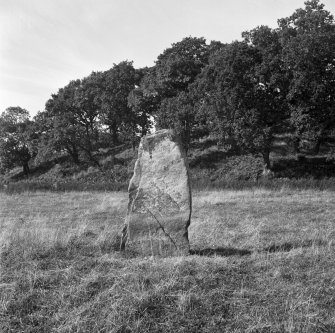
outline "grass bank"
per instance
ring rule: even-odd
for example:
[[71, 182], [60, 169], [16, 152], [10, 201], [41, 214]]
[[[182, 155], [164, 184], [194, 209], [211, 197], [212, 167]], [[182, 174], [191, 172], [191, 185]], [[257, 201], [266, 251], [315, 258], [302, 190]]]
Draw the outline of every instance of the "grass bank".
[[298, 190], [283, 189], [278, 191], [256, 189], [237, 191], [201, 191], [194, 194], [193, 217], [189, 232], [192, 255], [178, 258], [127, 258], [117, 251], [118, 236], [126, 210], [127, 193], [93, 193], [85, 192], [57, 193], [43, 192], [12, 194], [0, 193], [1, 262], [0, 279], [0, 326], [3, 332], [235, 332], [335, 332], [335, 223], [335, 198], [332, 191]]

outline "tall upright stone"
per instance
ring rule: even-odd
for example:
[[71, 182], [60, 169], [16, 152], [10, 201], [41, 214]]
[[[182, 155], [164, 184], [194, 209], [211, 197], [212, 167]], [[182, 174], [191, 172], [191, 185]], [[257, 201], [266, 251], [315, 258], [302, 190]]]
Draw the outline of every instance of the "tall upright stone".
[[134, 174], [129, 185], [129, 200], [126, 221], [123, 231], [121, 243], [121, 249], [130, 250], [145, 256], [157, 255], [166, 256], [187, 254], [189, 252], [188, 231], [191, 214], [191, 194], [186, 156], [179, 139], [173, 130], [160, 130], [153, 134], [143, 137], [139, 146], [138, 155], [134, 170]]

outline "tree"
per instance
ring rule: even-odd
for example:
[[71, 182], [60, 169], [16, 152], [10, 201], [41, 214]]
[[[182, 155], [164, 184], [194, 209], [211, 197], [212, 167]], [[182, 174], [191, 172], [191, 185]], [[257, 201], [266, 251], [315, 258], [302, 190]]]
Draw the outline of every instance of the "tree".
[[275, 134], [283, 133], [287, 133], [289, 125], [288, 121], [289, 117], [288, 104], [286, 99], [289, 83], [282, 57], [282, 46], [280, 42], [280, 35], [277, 29], [272, 29], [266, 26], [261, 26], [249, 31], [241, 33], [247, 43], [256, 49], [261, 54], [261, 61], [255, 67], [255, 75], [258, 85], [256, 97], [257, 97], [258, 107], [261, 111], [262, 120], [260, 124], [262, 127], [264, 138], [262, 152], [266, 165], [269, 166], [269, 156]]
[[96, 99], [99, 86], [100, 73], [92, 73], [89, 77], [79, 80], [72, 81], [66, 86], [62, 88], [47, 101], [45, 112], [43, 118], [48, 124], [48, 131], [44, 134], [43, 138], [47, 140], [47, 145], [51, 148], [60, 151], [65, 149], [77, 165], [80, 161], [80, 155], [86, 156], [93, 163], [98, 164], [98, 161], [94, 158], [93, 153], [97, 148], [99, 144], [98, 117], [99, 107]]
[[43, 137], [47, 142], [47, 144], [51, 149], [59, 151], [65, 150], [73, 159], [74, 163], [79, 164], [80, 140], [80, 135], [78, 130], [79, 125], [76, 118], [75, 95], [75, 91], [80, 87], [80, 80], [72, 81], [63, 88], [59, 89], [57, 94], [53, 94], [49, 100], [46, 103], [45, 109], [43, 117], [48, 124], [48, 130]]
[[33, 134], [33, 138], [30, 143], [30, 148], [33, 152], [35, 157], [34, 158], [35, 163], [39, 163], [47, 161], [51, 159], [54, 155], [57, 150], [54, 146], [54, 142], [52, 140], [52, 135], [53, 125], [51, 121], [50, 122], [47, 116], [45, 111], [40, 111], [34, 116], [32, 125], [31, 130]]
[[99, 118], [101, 110], [101, 98], [100, 94], [103, 89], [102, 74], [101, 72], [93, 72], [88, 76], [81, 80], [79, 87], [75, 90], [73, 104], [74, 102], [74, 115], [77, 125], [77, 130], [80, 137], [79, 146], [81, 150], [85, 153], [89, 160], [99, 166], [98, 160], [94, 157], [93, 153], [100, 147], [100, 129]]
[[132, 109], [133, 115], [135, 121], [134, 124], [139, 130], [140, 137], [146, 134], [151, 130], [152, 124], [152, 116], [155, 112], [159, 103], [157, 95], [148, 93], [144, 90], [137, 87], [131, 91], [128, 96], [128, 106]]
[[283, 52], [283, 58], [286, 72], [289, 78], [289, 82], [287, 97], [291, 114], [291, 123], [295, 129], [295, 133], [297, 138], [309, 140], [315, 143], [315, 151], [317, 152], [324, 137], [331, 132], [335, 125], [335, 26], [333, 17], [318, 0], [305, 1], [305, 8], [297, 10], [289, 17], [278, 20]]
[[[208, 46], [204, 38], [186, 37], [182, 41], [173, 44], [161, 54], [158, 57], [155, 66], [147, 70], [140, 83], [140, 86], [134, 91], [136, 98], [132, 105], [135, 105], [137, 112], [142, 111], [153, 115], [158, 128], [168, 127], [173, 128], [180, 134], [183, 139], [186, 149], [191, 139], [193, 131], [191, 127], [195, 126], [195, 112], [192, 99], [188, 89], [196, 79], [208, 62]], [[219, 48], [221, 44], [212, 45], [213, 50]]]
[[158, 56], [155, 67], [155, 80], [156, 86], [155, 88], [160, 95], [164, 98], [174, 97], [180, 92], [186, 91], [189, 85], [194, 82], [196, 78], [200, 73], [202, 69], [208, 62], [208, 47], [204, 38], [187, 37], [180, 42], [172, 44], [170, 48], [166, 49], [163, 53]]
[[128, 97], [130, 93], [134, 88], [139, 79], [137, 76], [138, 74], [134, 68], [132, 62], [124, 61], [116, 64], [109, 70], [102, 73], [103, 80], [102, 85], [103, 86], [99, 96], [100, 100], [101, 111], [100, 116], [102, 124], [107, 127], [113, 143], [115, 146], [119, 141], [119, 135], [126, 124], [133, 128], [136, 127], [136, 116], [133, 111], [133, 110], [128, 104]]
[[94, 154], [98, 147], [115, 145], [121, 142], [134, 142], [139, 132], [146, 132], [150, 123], [146, 112], [140, 112], [129, 104], [129, 95], [143, 76], [146, 69], [134, 70], [132, 62], [124, 61], [103, 72], [92, 72], [89, 76], [82, 79], [72, 81], [66, 86], [62, 88], [47, 101], [45, 111], [37, 116], [43, 123], [44, 131], [40, 138], [39, 145], [39, 157], [43, 158], [48, 151], [59, 151], [66, 150], [75, 163], [79, 164], [81, 157], [85, 157], [97, 165], [100, 165]]
[[268, 52], [261, 47], [260, 43], [256, 41], [256, 36], [264, 40], [264, 35], [271, 38], [272, 32], [265, 27], [255, 30], [248, 34], [250, 41], [236, 42], [226, 45], [210, 57], [209, 64], [203, 71], [194, 86], [195, 92], [200, 98], [201, 106], [198, 110], [200, 113], [207, 110], [209, 126], [218, 136], [221, 142], [236, 151], [245, 151], [253, 153], [261, 153], [267, 167], [271, 167], [269, 156], [274, 133], [278, 130], [279, 125], [283, 118], [283, 109], [280, 105], [281, 97], [281, 91], [267, 60]]
[[133, 115], [136, 120], [136, 125], [139, 129], [140, 133], [138, 133], [142, 136], [149, 132], [154, 123], [153, 119], [156, 114], [160, 106], [161, 101], [161, 97], [156, 90], [156, 84], [155, 67], [147, 68], [148, 67], [137, 70], [137, 76], [136, 85], [134, 89], [129, 93], [128, 98], [128, 106], [132, 109]]
[[164, 99], [161, 104], [158, 115], [157, 120], [157, 126], [161, 128], [174, 128], [180, 136], [184, 147], [187, 151], [189, 147], [193, 128], [195, 121], [195, 115], [194, 106], [190, 97], [186, 92], [180, 92], [177, 96], [169, 98]]
[[0, 169], [4, 171], [8, 170], [15, 166], [22, 166], [25, 175], [29, 175], [29, 165], [28, 163], [32, 157], [32, 153], [29, 149], [30, 131], [31, 122], [29, 119], [29, 112], [21, 107], [9, 107], [0, 115]]

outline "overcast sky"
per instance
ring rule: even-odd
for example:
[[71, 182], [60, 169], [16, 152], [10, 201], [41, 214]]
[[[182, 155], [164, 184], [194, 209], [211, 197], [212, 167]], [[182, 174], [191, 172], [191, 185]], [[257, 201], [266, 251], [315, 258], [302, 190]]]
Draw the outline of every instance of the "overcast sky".
[[[277, 26], [277, 19], [291, 15], [298, 8], [304, 7], [304, 0], [0, 0], [0, 113], [10, 106], [20, 106], [28, 110], [32, 116], [38, 111], [44, 109], [45, 102], [55, 93], [73, 79], [83, 78], [92, 72], [106, 70], [123, 60], [133, 60], [136, 68], [153, 65], [158, 55], [169, 46], [187, 36], [205, 37], [207, 41], [216, 40], [224, 42], [241, 39], [241, 32], [252, 29], [259, 25]], [[327, 10], [335, 15], [335, 0], [323, 0]]]

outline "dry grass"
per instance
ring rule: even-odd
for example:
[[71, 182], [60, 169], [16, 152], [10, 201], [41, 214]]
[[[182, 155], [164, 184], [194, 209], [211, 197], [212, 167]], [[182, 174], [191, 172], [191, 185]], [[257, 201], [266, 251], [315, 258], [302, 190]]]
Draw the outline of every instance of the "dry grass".
[[2, 244], [6, 244], [10, 241], [11, 237], [22, 237], [22, 241], [27, 241], [28, 234], [36, 241], [52, 247], [56, 243], [67, 244], [69, 240], [84, 234], [89, 234], [91, 238], [100, 238], [109, 233], [118, 233], [120, 226], [124, 221], [125, 209], [127, 202], [127, 195], [124, 193], [116, 192], [111, 195], [105, 193], [73, 192], [62, 193], [50, 192], [37, 192], [33, 193], [25, 192], [27, 193], [10, 195], [0, 194], [0, 240]]
[[335, 223], [335, 197], [332, 191], [270, 191], [258, 189], [245, 191], [215, 191], [194, 193], [193, 218], [189, 233], [193, 256], [174, 258], [126, 258], [117, 251], [118, 237], [127, 206], [127, 193], [25, 193], [17, 195], [0, 194], [0, 227], [2, 248], [0, 274], [0, 332], [335, 332]]
[[335, 240], [335, 227], [334, 223], [335, 203], [334, 192], [320, 191], [294, 191], [284, 190], [277, 192], [258, 189], [253, 191], [222, 191], [202, 192], [194, 198], [194, 209], [190, 234], [191, 243], [195, 248], [216, 247], [244, 249], [254, 251], [262, 251], [272, 247], [288, 246], [297, 247], [312, 243], [322, 243], [327, 244]]

